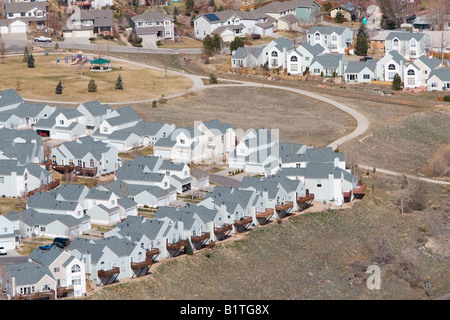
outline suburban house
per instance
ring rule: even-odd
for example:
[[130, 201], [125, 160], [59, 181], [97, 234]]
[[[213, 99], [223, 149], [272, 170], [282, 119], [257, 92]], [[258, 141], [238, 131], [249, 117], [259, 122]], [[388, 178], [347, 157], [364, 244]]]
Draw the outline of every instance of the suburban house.
[[33, 103], [20, 103], [17, 107], [1, 112], [0, 115], [11, 115], [17, 117], [19, 121], [18, 125], [14, 127], [19, 129], [26, 128], [32, 128], [37, 121], [41, 119], [47, 119], [55, 112], [57, 108], [45, 104]]
[[306, 167], [286, 168], [280, 170], [279, 175], [287, 177], [291, 179], [298, 179], [303, 183], [308, 193], [314, 194], [314, 200], [326, 203], [331, 203], [337, 205], [342, 205], [346, 201], [350, 201], [357, 195], [361, 193], [360, 189], [358, 185], [356, 176], [349, 172], [337, 166], [333, 163], [307, 163]]
[[153, 147], [155, 156], [158, 156], [164, 159], [169, 159], [176, 162], [196, 163], [204, 161], [209, 159], [204, 143], [205, 143], [204, 134], [197, 128], [187, 128], [179, 127], [172, 131], [170, 135], [166, 138], [162, 138], [157, 141], [156, 142]]
[[115, 131], [135, 126], [139, 122], [143, 119], [136, 113], [132, 107], [128, 106], [113, 110], [108, 116], [101, 121], [99, 127], [92, 135], [95, 138], [103, 139]]
[[279, 169], [279, 141], [277, 136], [265, 127], [257, 130], [252, 130], [245, 135], [239, 142], [228, 158], [228, 162], [230, 169], [241, 169], [248, 172], [265, 175], [265, 176], [275, 174]]
[[2, 138], [0, 142], [0, 159], [16, 159], [20, 165], [25, 165], [29, 163], [41, 163], [44, 158], [43, 146], [41, 137], [37, 136], [33, 130], [17, 130], [5, 128], [0, 128], [0, 134]]
[[167, 14], [163, 12], [151, 11], [147, 11], [131, 18], [133, 31], [134, 33], [143, 39], [143, 42], [150, 42], [156, 45], [157, 40], [175, 40], [174, 23], [174, 18]]
[[83, 206], [81, 202], [71, 201], [57, 200], [55, 194], [51, 192], [43, 192], [39, 191], [31, 195], [28, 200], [26, 206], [27, 209], [31, 208], [41, 213], [58, 214], [70, 215], [77, 219], [81, 219], [84, 215]]
[[121, 166], [121, 161], [118, 157], [118, 152], [115, 147], [102, 141], [93, 139], [92, 137], [86, 136], [73, 141], [64, 143], [58, 147], [52, 147], [52, 165], [53, 169], [63, 172], [70, 172], [75, 171], [76, 173], [97, 176], [114, 172]]
[[236, 137], [235, 136], [235, 132], [231, 125], [227, 123], [223, 123], [217, 119], [207, 121], [197, 122], [194, 124], [199, 131], [203, 133], [203, 139], [204, 141], [203, 146], [207, 150], [203, 152], [206, 153], [206, 157], [215, 159], [222, 157], [222, 160], [234, 149]]
[[112, 110], [108, 104], [102, 104], [97, 100], [86, 102], [80, 104], [76, 109], [84, 116], [85, 122], [86, 130], [93, 132], [98, 129], [101, 122], [111, 114]]
[[105, 225], [111, 225], [117, 223], [121, 219], [119, 206], [118, 205], [118, 196], [114, 193], [110, 191], [104, 191], [96, 189], [90, 189], [86, 195], [83, 200], [83, 207], [86, 213], [91, 219], [91, 223]]
[[427, 84], [427, 90], [434, 91], [438, 91], [449, 90], [450, 88], [450, 68], [441, 67], [430, 72], [429, 79], [428, 77]]
[[147, 259], [145, 249], [139, 245], [125, 238], [119, 238], [115, 236], [111, 236], [103, 239], [93, 240], [82, 238], [77, 238], [73, 240], [68, 249], [68, 252], [85, 263], [86, 267], [87, 280], [91, 281], [97, 285], [105, 285], [113, 283], [121, 279], [142, 275], [147, 273], [153, 261]]
[[[159, 139], [168, 137], [175, 128], [174, 124], [170, 125], [165, 123], [154, 121], [139, 121], [133, 126], [122, 129], [114, 131], [120, 133], [131, 133], [139, 138], [139, 145], [144, 147], [153, 146]], [[122, 141], [123, 147], [121, 145], [120, 149], [126, 149], [131, 145], [124, 140]], [[113, 137], [109, 136], [104, 139], [108, 140]], [[114, 143], [118, 144], [119, 140]], [[129, 139], [129, 135], [125, 136]]]
[[138, 217], [129, 217], [124, 220], [116, 224], [115, 228], [110, 231], [105, 233], [103, 237], [107, 238], [113, 236], [130, 241], [140, 246], [146, 250], [146, 254], [149, 259], [155, 260], [156, 258], [161, 259], [165, 259], [170, 257], [174, 250], [184, 250], [185, 242], [181, 241], [179, 231], [175, 226], [172, 221], [155, 219], [148, 219], [142, 216]]
[[171, 186], [175, 187], [178, 193], [182, 193], [191, 189], [192, 178], [190, 172], [190, 168], [186, 163], [182, 162], [178, 162], [178, 163], [163, 159], [153, 156], [136, 156], [134, 162], [127, 162], [127, 164], [132, 164], [137, 165], [141, 168], [143, 172], [153, 172], [157, 173], [164, 174], [169, 177], [169, 179]]
[[29, 208], [23, 211], [9, 211], [6, 216], [11, 221], [15, 224], [15, 232], [19, 234], [21, 238], [44, 237], [52, 238], [55, 237], [75, 237], [80, 235], [91, 228], [90, 218], [86, 216], [80, 218], [76, 218], [70, 215], [53, 213], [40, 212], [32, 208]]
[[259, 67], [258, 59], [261, 54], [263, 48], [259, 47], [258, 48], [252, 47], [239, 47], [237, 50], [232, 52], [231, 64], [232, 68], [250, 68]]
[[397, 51], [401, 56], [407, 60], [417, 59], [419, 57], [427, 53], [426, 49], [431, 43], [431, 37], [424, 33], [397, 32], [390, 32], [387, 36], [385, 40], [385, 50], [386, 54], [392, 51]]
[[280, 153], [282, 154], [280, 160], [282, 168], [306, 168], [308, 163], [327, 163], [334, 164], [334, 166], [344, 170], [346, 169], [346, 166], [344, 154], [340, 152], [335, 152], [331, 147], [319, 148], [306, 147], [303, 145], [292, 148], [292, 145], [288, 147], [281, 145], [280, 149], [284, 148], [290, 150], [281, 150]]
[[84, 115], [75, 109], [57, 108], [51, 115], [46, 118], [39, 119], [34, 125], [33, 128], [37, 134], [46, 137], [51, 137], [52, 139], [73, 140], [81, 136], [86, 135], [86, 128], [84, 124]]
[[272, 41], [264, 47], [258, 58], [258, 64], [261, 65], [267, 64], [270, 69], [275, 69], [280, 68], [285, 69], [287, 66], [287, 58], [288, 52], [294, 49], [294, 45], [292, 40], [284, 37], [280, 37]]
[[21, 34], [25, 35], [28, 29], [28, 23], [23, 21], [19, 18], [12, 18], [10, 19], [1, 19], [0, 22], [0, 35], [15, 34]]
[[306, 42], [304, 42], [297, 47], [296, 50], [300, 55], [301, 56], [300, 63], [300, 70], [298, 70], [302, 73], [305, 72], [307, 68], [309, 69], [311, 63], [314, 58], [315, 57], [324, 53], [325, 49], [319, 44], [317, 44], [313, 46]]
[[57, 287], [56, 289], [57, 293], [57, 297], [81, 297], [86, 295], [85, 264], [75, 257], [70, 254], [65, 250], [55, 247], [53, 247], [48, 250], [35, 249], [28, 257], [35, 263], [47, 267], [53, 277], [56, 281]]
[[192, 178], [191, 189], [195, 191], [200, 190], [204, 190], [210, 186], [209, 179], [209, 174], [205, 171], [199, 168], [194, 168], [190, 170], [191, 176]]
[[200, 15], [194, 19], [194, 37], [198, 39], [202, 39], [208, 35], [212, 36], [218, 34], [222, 38], [224, 42], [229, 42], [233, 41], [236, 36], [245, 36], [245, 26], [241, 22], [241, 18], [236, 15], [235, 11], [231, 10], [224, 10], [226, 11], [221, 11], [210, 13]]
[[244, 27], [244, 34], [250, 36], [259, 35], [260, 37], [264, 37], [272, 35], [274, 31], [274, 25], [276, 20], [270, 16], [257, 10], [251, 11], [235, 11], [236, 16], [240, 17], [240, 21]]
[[55, 300], [57, 296], [57, 281], [52, 275], [47, 266], [39, 265], [32, 262], [26, 262], [22, 263], [8, 264], [5, 267], [7, 272], [1, 276], [0, 283], [5, 290], [6, 299], [20, 298], [29, 300], [40, 299], [44, 299]]
[[346, 57], [342, 54], [325, 54], [314, 57], [311, 63], [309, 69], [311, 75], [329, 77], [339, 76], [337, 77], [343, 76], [346, 64]]
[[2, 112], [6, 110], [14, 109], [15, 108], [20, 104], [24, 102], [23, 100], [17, 93], [14, 89], [7, 89], [5, 90], [1, 90], [0, 93], [0, 111]]
[[7, 251], [12, 250], [16, 248], [16, 245], [20, 243], [20, 238], [15, 231], [14, 224], [9, 218], [4, 216], [5, 215], [0, 215], [0, 246], [4, 248]]
[[[47, 20], [47, 10], [46, 3], [38, 1], [32, 2], [8, 2], [4, 1], [3, 6], [4, 18], [8, 19], [14, 19], [18, 18], [23, 22], [27, 23], [28, 27], [35, 28], [41, 30], [46, 26]], [[26, 32], [28, 28], [22, 28], [21, 32]]]
[[343, 14], [344, 18], [348, 21], [358, 21], [361, 19], [363, 11], [361, 7], [355, 3], [351, 2], [347, 2], [347, 3], [340, 4], [340, 5], [330, 10], [330, 17], [335, 18], [337, 13], [340, 12]]
[[404, 73], [404, 69], [407, 63], [405, 58], [396, 51], [392, 50], [377, 62], [377, 80], [386, 81], [392, 81], [395, 75], [395, 74], [399, 74], [401, 78]]
[[18, 165], [18, 160], [0, 160], [0, 195], [3, 197], [22, 197], [26, 193], [31, 190], [28, 184], [28, 178], [29, 174], [28, 169], [24, 166]]
[[388, 35], [392, 32], [407, 32], [406, 30], [402, 29], [397, 29], [393, 30], [381, 30], [375, 35], [369, 39], [370, 43], [370, 49], [373, 50], [380, 51], [384, 52], [385, 48], [385, 42]]
[[[274, 1], [267, 4], [255, 10], [266, 14], [277, 20], [277, 29], [291, 30], [287, 28], [293, 28], [287, 24], [286, 21], [290, 21], [305, 24], [312, 24], [320, 22], [321, 18], [320, 15], [315, 14], [320, 10], [320, 6], [317, 1], [311, 0], [293, 0], [289, 1]], [[294, 16], [295, 20], [293, 20], [289, 17], [286, 20], [286, 16]]]
[[63, 36], [65, 39], [76, 38], [88, 38], [92, 37], [97, 34], [107, 35], [111, 35], [113, 30], [113, 10], [109, 9], [99, 10], [89, 10], [81, 9], [78, 13], [70, 15], [67, 23], [63, 28]]
[[314, 45], [319, 44], [325, 49], [325, 53], [335, 53], [344, 54], [353, 47], [353, 32], [351, 29], [343, 27], [314, 26], [308, 30], [307, 35], [307, 43], [314, 46]]
[[371, 81], [376, 79], [376, 72], [377, 60], [368, 60], [363, 62], [361, 61], [349, 61], [345, 69], [344, 78], [347, 83], [370, 83]]
[[435, 57], [427, 57], [424, 55], [414, 61], [404, 68], [404, 73], [402, 78], [404, 83], [404, 88], [414, 88], [421, 87], [426, 88], [428, 79], [432, 71], [441, 67], [441, 61]]

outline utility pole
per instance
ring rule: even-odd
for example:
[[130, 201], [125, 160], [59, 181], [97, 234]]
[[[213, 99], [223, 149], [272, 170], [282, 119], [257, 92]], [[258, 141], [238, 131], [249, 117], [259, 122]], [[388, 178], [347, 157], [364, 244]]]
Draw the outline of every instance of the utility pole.
[[441, 31], [441, 64], [443, 67], [444, 59], [444, 31]]

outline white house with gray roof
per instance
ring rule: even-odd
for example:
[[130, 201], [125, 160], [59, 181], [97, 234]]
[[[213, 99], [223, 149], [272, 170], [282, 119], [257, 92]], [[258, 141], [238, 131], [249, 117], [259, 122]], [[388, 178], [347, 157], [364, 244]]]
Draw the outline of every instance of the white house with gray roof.
[[107, 136], [114, 132], [114, 131], [132, 127], [143, 119], [136, 113], [132, 107], [128, 106], [122, 108], [116, 109], [113, 111], [106, 117], [101, 122], [98, 129], [94, 132], [93, 137], [100, 138]]
[[148, 41], [155, 45], [157, 40], [175, 40], [174, 24], [174, 18], [171, 16], [163, 12], [151, 11], [147, 11], [131, 18], [132, 24], [133, 32], [144, 40], [144, 43]]
[[[30, 2], [9, 2], [3, 1], [4, 19], [19, 19], [24, 22], [25, 22], [31, 27], [36, 27], [38, 30], [46, 26], [47, 20], [47, 8], [45, 3], [40, 1]], [[23, 31], [26, 32], [26, 30]]]
[[388, 54], [387, 52], [384, 57], [380, 59], [377, 63], [377, 80], [386, 81], [392, 81], [395, 75], [395, 74], [399, 74], [401, 78], [404, 74], [404, 69], [407, 64], [406, 59], [395, 50], [391, 50]]
[[344, 75], [344, 71], [347, 63], [344, 54], [321, 54], [323, 55], [316, 56], [312, 61], [309, 70], [311, 75], [329, 77], [337, 76], [339, 77]]
[[363, 62], [361, 61], [349, 61], [345, 69], [344, 78], [347, 83], [370, 83], [371, 81], [376, 79], [376, 69], [378, 60], [368, 60]]
[[434, 91], [440, 91], [449, 90], [450, 88], [450, 68], [441, 67], [432, 71], [431, 72], [427, 81], [427, 90]]
[[44, 104], [34, 103], [22, 103], [13, 109], [10, 109], [1, 113], [2, 114], [10, 114], [15, 116], [19, 118], [19, 124], [14, 128], [32, 128], [35, 123], [41, 119], [48, 119], [56, 109], [56, 107], [52, 107], [48, 105]]
[[442, 66], [441, 62], [438, 58], [430, 56], [429, 58], [423, 55], [405, 67], [403, 76], [405, 88], [414, 88], [421, 87], [426, 88], [428, 79], [432, 71], [437, 69]]
[[68, 249], [68, 252], [86, 264], [86, 272], [89, 276], [88, 279], [98, 285], [106, 285], [124, 279], [146, 274], [153, 262], [147, 259], [146, 254], [146, 250], [136, 243], [125, 238], [120, 238], [116, 236], [110, 236], [95, 241], [87, 239], [78, 238], [73, 240]]
[[[338, 205], [342, 205], [344, 202], [344, 193], [352, 192], [357, 186], [357, 177], [351, 173], [338, 167], [333, 163], [307, 163], [305, 168], [300, 167], [292, 168], [283, 168], [279, 173], [280, 175], [285, 176], [291, 179], [297, 179], [304, 183], [303, 184], [308, 192], [314, 194], [315, 200]], [[354, 197], [352, 193], [350, 197]]]
[[343, 27], [314, 26], [308, 30], [307, 35], [307, 43], [313, 46], [319, 44], [325, 49], [325, 53], [334, 53], [345, 54], [347, 50], [351, 48], [353, 44], [353, 32], [351, 29]]
[[180, 238], [179, 229], [177, 229], [172, 221], [156, 219], [148, 219], [142, 216], [138, 217], [133, 217], [129, 216], [124, 220], [116, 224], [115, 228], [110, 231], [105, 233], [103, 237], [107, 238], [113, 236], [131, 241], [142, 247], [148, 252], [156, 251], [156, 252], [152, 259], [165, 259], [171, 256], [167, 245], [179, 243]]
[[430, 36], [424, 33], [398, 32], [392, 32], [385, 38], [385, 53], [388, 53], [392, 51], [397, 51], [404, 59], [409, 60], [413, 60], [427, 53], [426, 48], [431, 44], [431, 40]]
[[78, 218], [65, 214], [61, 214], [42, 212], [36, 210], [32, 208], [29, 208], [23, 211], [9, 211], [6, 216], [9, 220], [13, 222], [15, 230], [22, 238], [43, 237], [51, 238], [56, 237], [72, 238], [80, 235], [91, 228], [91, 223], [89, 217], [85, 216]]
[[92, 37], [97, 34], [108, 35], [112, 34], [114, 22], [113, 21], [113, 9], [99, 9], [89, 10], [81, 9], [75, 14], [71, 14], [67, 20], [66, 25], [62, 29], [64, 39], [79, 38], [87, 38]]
[[16, 248], [16, 245], [20, 243], [20, 237], [18, 233], [14, 227], [14, 222], [10, 220], [6, 217], [4, 215], [0, 215], [0, 247], [4, 247], [6, 251], [12, 250]]
[[86, 295], [85, 264], [81, 261], [64, 250], [57, 247], [52, 247], [48, 250], [35, 249], [29, 256], [32, 261], [40, 265], [48, 267], [57, 284], [57, 297], [82, 297]]
[[45, 299], [55, 300], [57, 296], [57, 283], [47, 266], [38, 265], [32, 262], [23, 262], [25, 263], [7, 264], [5, 267], [7, 272], [1, 276], [0, 283], [5, 290], [6, 299], [10, 300], [19, 295], [25, 298], [33, 299]]
[[8, 89], [4, 90], [0, 90], [0, 111], [3, 112], [3, 111], [13, 109], [19, 106], [19, 104], [23, 103], [24, 102], [22, 98], [17, 93], [14, 89]]
[[198, 39], [202, 39], [208, 35], [212, 36], [217, 33], [222, 38], [224, 42], [229, 42], [233, 40], [237, 36], [245, 36], [244, 26], [241, 22], [241, 18], [232, 10], [224, 10], [226, 11], [221, 11], [210, 13], [200, 15], [194, 19], [194, 37]]
[[85, 119], [85, 125], [87, 130], [91, 130], [93, 132], [98, 129], [101, 122], [110, 115], [113, 110], [111, 108], [108, 104], [102, 104], [97, 100], [86, 102], [80, 104], [77, 108], [80, 113], [84, 115]]
[[258, 62], [258, 58], [262, 51], [261, 47], [256, 48], [254, 47], [239, 47], [236, 51], [232, 52], [231, 63], [231, 68], [253, 68], [259, 66]]
[[258, 61], [259, 65], [263, 65], [267, 63], [270, 70], [271, 69], [276, 69], [280, 67], [284, 69], [287, 67], [287, 55], [288, 51], [294, 49], [293, 41], [287, 38], [281, 37], [276, 39], [275, 39], [265, 46], [260, 55]]
[[52, 148], [52, 161], [54, 169], [63, 168], [60, 170], [74, 170], [78, 173], [99, 176], [102, 174], [114, 173], [121, 165], [121, 160], [119, 159], [117, 149], [113, 146], [100, 140], [96, 140], [92, 137], [86, 136], [70, 142], [66, 142], [57, 147]]
[[53, 139], [72, 140], [86, 135], [85, 120], [84, 115], [75, 109], [58, 108], [47, 118], [43, 118], [39, 120], [34, 124], [33, 128], [37, 133], [37, 134], [45, 137], [49, 137]]
[[228, 164], [231, 169], [242, 169], [247, 172], [265, 175], [271, 175], [276, 173], [279, 169], [279, 143], [278, 136], [266, 128], [261, 128], [257, 130], [249, 130], [239, 142], [228, 158]]
[[75, 201], [62, 201], [56, 199], [56, 194], [49, 192], [36, 192], [30, 196], [26, 205], [26, 209], [31, 208], [39, 212], [44, 213], [56, 214], [65, 215], [70, 215], [77, 219], [84, 217], [83, 204]]
[[29, 173], [28, 169], [24, 166], [19, 165], [18, 160], [0, 160], [0, 195], [4, 197], [22, 197], [26, 193], [31, 190], [28, 184], [28, 179]]
[[206, 157], [210, 158], [215, 159], [222, 157], [221, 161], [226, 155], [231, 153], [234, 148], [235, 144], [235, 132], [229, 123], [224, 123], [217, 119], [207, 121], [197, 122], [194, 124], [203, 134], [203, 138]]

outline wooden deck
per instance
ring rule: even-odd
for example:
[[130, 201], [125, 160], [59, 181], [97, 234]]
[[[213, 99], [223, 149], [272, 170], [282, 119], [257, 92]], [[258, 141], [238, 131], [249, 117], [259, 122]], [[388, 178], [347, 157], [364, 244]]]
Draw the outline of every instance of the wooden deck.
[[18, 294], [13, 297], [12, 300], [55, 300], [55, 292], [54, 290], [50, 290], [48, 291], [31, 293], [29, 294]]
[[286, 201], [286, 203], [281, 205], [275, 205], [275, 210], [278, 211], [283, 211], [287, 210], [291, 208], [293, 208], [293, 202], [291, 201]]
[[230, 224], [228, 224], [222, 227], [215, 227], [214, 229], [214, 233], [217, 234], [223, 234], [231, 231], [232, 229], [232, 225]]
[[80, 173], [83, 174], [89, 174], [96, 175], [98, 171], [98, 168], [96, 167], [88, 167], [76, 166], [75, 169], [75, 171]]
[[310, 202], [314, 200], [314, 194], [307, 194], [304, 196], [296, 197], [297, 204], [298, 203], [302, 204], [305, 203]]
[[351, 191], [347, 192], [343, 192], [343, 197], [350, 200], [352, 192], [354, 193], [352, 194], [356, 197], [363, 195], [364, 195], [367, 188], [367, 183], [364, 183], [360, 184], [355, 188]]
[[191, 236], [191, 240], [193, 243], [196, 242], [203, 242], [209, 239], [210, 237], [210, 233], [204, 232], [199, 236]]
[[253, 220], [252, 217], [244, 217], [244, 218], [239, 220], [235, 220], [234, 224], [236, 227], [240, 226], [244, 226], [249, 224], [252, 223]]
[[131, 268], [134, 269], [139, 269], [149, 267], [153, 264], [153, 259], [146, 259], [146, 260], [139, 262], [131, 262]]
[[63, 172], [70, 172], [74, 170], [75, 168], [75, 166], [73, 164], [69, 165], [64, 165], [52, 164], [52, 169], [56, 171]]
[[111, 268], [113, 269], [107, 270], [99, 270], [98, 272], [98, 276], [101, 277], [109, 277], [120, 273], [120, 268], [116, 267]]
[[186, 246], [187, 244], [187, 240], [181, 240], [175, 243], [167, 243], [166, 246], [168, 250], [178, 250]]
[[150, 259], [154, 260], [156, 257], [157, 256], [160, 254], [160, 250], [156, 248], [154, 249], [150, 249], [150, 250], [146, 252], [146, 259]]
[[273, 215], [274, 213], [274, 209], [267, 209], [263, 212], [256, 212], [256, 217], [259, 218], [267, 218]]

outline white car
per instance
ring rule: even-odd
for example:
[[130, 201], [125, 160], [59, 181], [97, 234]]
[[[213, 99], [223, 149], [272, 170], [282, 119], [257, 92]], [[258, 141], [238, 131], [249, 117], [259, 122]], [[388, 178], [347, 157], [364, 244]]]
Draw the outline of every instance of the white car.
[[7, 252], [5, 248], [4, 247], [0, 247], [0, 255], [7, 255]]
[[43, 37], [45, 36], [41, 36], [34, 39], [35, 42], [52, 42], [52, 39], [51, 38]]

